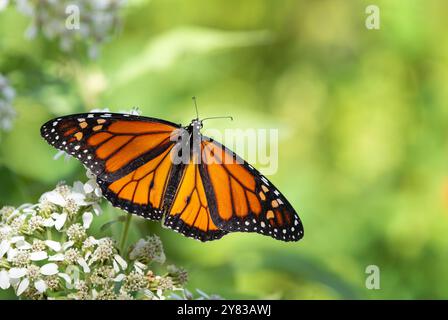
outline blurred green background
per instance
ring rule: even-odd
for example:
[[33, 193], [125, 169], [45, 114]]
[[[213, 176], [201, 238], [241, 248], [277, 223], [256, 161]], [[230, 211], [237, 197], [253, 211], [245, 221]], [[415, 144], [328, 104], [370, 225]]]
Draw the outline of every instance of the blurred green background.
[[[297, 243], [285, 243], [255, 234], [231, 234], [218, 241], [202, 243], [184, 237], [138, 217], [133, 218], [131, 242], [152, 232], [161, 235], [169, 261], [187, 268], [190, 274], [189, 289], [198, 288], [227, 298], [318, 299], [372, 298], [377, 299], [448, 298], [448, 180], [447, 159], [448, 81], [447, 0], [354, 0], [282, 1], [266, 0], [227, 1], [133, 0], [121, 10], [122, 26], [101, 49], [98, 59], [90, 59], [81, 45], [68, 52], [61, 51], [57, 42], [41, 36], [29, 41], [24, 34], [30, 20], [12, 8], [0, 12], [0, 73], [8, 77], [17, 94], [13, 104], [17, 112], [13, 129], [0, 135], [0, 205], [17, 205], [38, 200], [39, 195], [61, 181], [85, 180], [83, 166], [76, 161], [52, 160], [56, 152], [40, 138], [39, 126], [52, 117], [107, 107], [112, 111], [129, 110], [137, 105], [144, 115], [186, 124], [195, 116], [191, 96], [198, 96], [201, 117], [231, 114], [236, 120], [208, 122], [206, 128], [279, 128], [279, 172], [269, 177], [285, 195], [300, 214], [305, 228], [305, 238]], [[365, 267], [374, 264], [381, 269], [381, 290], [367, 290]], [[365, 9], [371, 3], [380, 7], [381, 30], [367, 30]], [[105, 214], [96, 222], [96, 227], [122, 214], [104, 201]], [[108, 233], [118, 237], [121, 228], [117, 223]]]

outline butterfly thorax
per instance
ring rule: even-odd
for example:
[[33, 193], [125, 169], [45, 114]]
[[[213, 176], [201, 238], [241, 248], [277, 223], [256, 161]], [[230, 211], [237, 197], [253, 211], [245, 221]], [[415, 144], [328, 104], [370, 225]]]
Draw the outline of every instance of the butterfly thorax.
[[190, 150], [190, 156], [193, 156], [195, 159], [194, 154], [199, 155], [200, 153], [200, 146], [202, 139], [202, 135], [200, 131], [202, 129], [203, 125], [201, 120], [197, 119], [193, 119], [190, 124], [186, 127], [187, 133], [188, 131], [189, 137], [188, 142]]
[[189, 125], [186, 129], [191, 133], [201, 134], [200, 133], [201, 128], [202, 130], [203, 125], [202, 121], [198, 119], [193, 119]]

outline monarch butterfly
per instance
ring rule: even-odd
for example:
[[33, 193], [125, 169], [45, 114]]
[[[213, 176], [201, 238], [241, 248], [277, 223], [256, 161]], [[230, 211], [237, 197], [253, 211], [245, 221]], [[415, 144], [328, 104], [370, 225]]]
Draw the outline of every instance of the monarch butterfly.
[[303, 227], [300, 219], [286, 198], [276, 189], [274, 185], [249, 164], [218, 142], [201, 134], [202, 120], [196, 118], [186, 127], [164, 120], [127, 114], [109, 113], [87, 113], [64, 116], [50, 120], [41, 127], [41, 135], [51, 145], [77, 158], [97, 176], [97, 181], [105, 197], [116, 207], [151, 220], [160, 220], [164, 218], [164, 225], [186, 236], [203, 241], [217, 240], [230, 232], [255, 232], [284, 241], [299, 241], [303, 236]]

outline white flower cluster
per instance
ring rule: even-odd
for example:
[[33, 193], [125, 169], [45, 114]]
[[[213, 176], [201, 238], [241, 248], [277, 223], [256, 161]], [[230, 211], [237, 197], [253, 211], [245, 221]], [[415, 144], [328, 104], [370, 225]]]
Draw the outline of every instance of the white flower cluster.
[[[40, 33], [45, 37], [49, 39], [55, 39], [59, 41], [61, 50], [68, 52], [72, 50], [81, 39], [88, 44], [90, 57], [97, 57], [99, 46], [110, 38], [113, 33], [116, 32], [121, 24], [119, 14], [120, 9], [124, 6], [126, 0], [42, 0], [38, 1], [28, 0], [16, 0], [15, 2], [18, 11], [31, 18], [32, 21], [26, 33], [29, 38], [33, 38]], [[2, 6], [5, 7], [8, 1], [0, 1], [0, 11]]]
[[8, 81], [6, 77], [0, 74], [0, 130], [7, 131], [11, 130], [12, 128], [13, 121], [16, 115], [16, 113], [12, 105], [12, 103], [15, 97], [15, 90], [10, 86]]
[[37, 204], [26, 204], [17, 208], [3, 207], [0, 211], [0, 289], [13, 289], [17, 296], [29, 299], [165, 299], [166, 293], [181, 290], [188, 278], [185, 270], [169, 265], [164, 275], [155, 275], [149, 266], [154, 262], [162, 263], [166, 260], [162, 244], [156, 235], [137, 242], [130, 251], [129, 255], [120, 254], [118, 247], [113, 239], [108, 237], [98, 238], [92, 235], [89, 229], [95, 216], [101, 214], [100, 201], [101, 193], [93, 178], [86, 183], [77, 182], [71, 187], [61, 183], [52, 191], [43, 194]]

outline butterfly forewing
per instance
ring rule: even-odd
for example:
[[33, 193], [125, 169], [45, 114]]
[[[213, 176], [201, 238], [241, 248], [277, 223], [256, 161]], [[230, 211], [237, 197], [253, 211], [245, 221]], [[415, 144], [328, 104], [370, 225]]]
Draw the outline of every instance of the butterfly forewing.
[[156, 119], [124, 114], [102, 113], [88, 113], [68, 116], [52, 120], [43, 125], [41, 129], [42, 136], [53, 146], [64, 151], [83, 162], [96, 176], [104, 195], [112, 204], [129, 212], [138, 214], [151, 219], [160, 219], [162, 215], [161, 206], [167, 179], [171, 170], [171, 163], [169, 156], [174, 144], [172, 134], [180, 128], [175, 124]]

